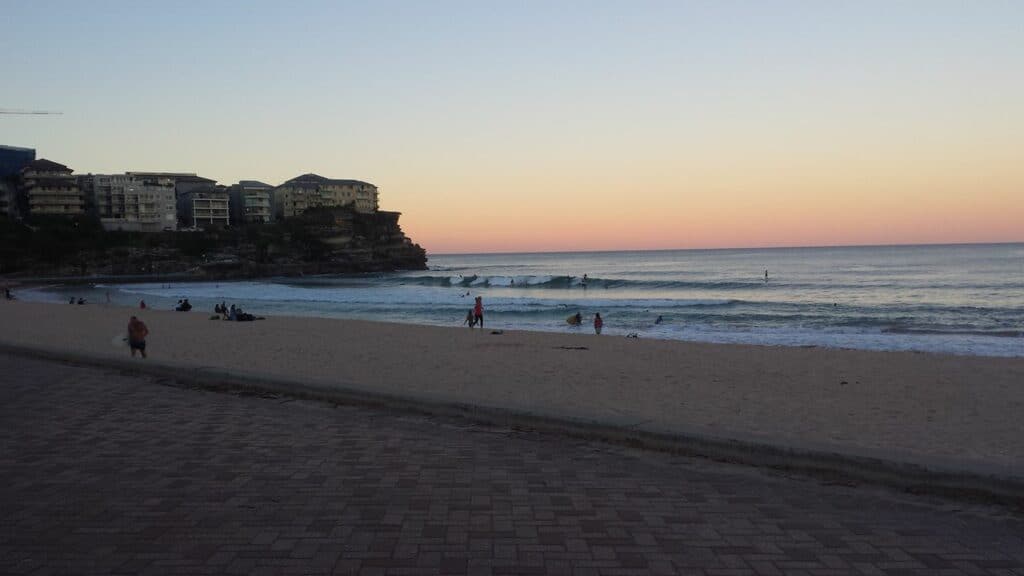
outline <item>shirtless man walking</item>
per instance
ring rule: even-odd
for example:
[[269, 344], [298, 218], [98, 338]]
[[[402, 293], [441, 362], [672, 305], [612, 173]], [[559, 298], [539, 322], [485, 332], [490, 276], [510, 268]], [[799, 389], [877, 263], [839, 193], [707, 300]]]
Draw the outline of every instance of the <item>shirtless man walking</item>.
[[146, 358], [146, 343], [145, 339], [148, 334], [148, 329], [144, 323], [136, 317], [132, 316], [128, 324], [128, 339], [132, 357], [135, 357], [137, 349], [141, 354], [142, 358]]

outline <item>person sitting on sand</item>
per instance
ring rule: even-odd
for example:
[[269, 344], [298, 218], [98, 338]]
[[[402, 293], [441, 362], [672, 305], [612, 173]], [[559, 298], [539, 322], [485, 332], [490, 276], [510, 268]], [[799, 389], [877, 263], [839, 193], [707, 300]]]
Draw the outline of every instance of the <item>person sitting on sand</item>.
[[471, 329], [475, 327], [476, 322], [473, 309], [468, 310], [464, 321], [464, 325], [468, 325]]
[[145, 309], [147, 308], [146, 304], [144, 300], [140, 300], [140, 304], [139, 305], [140, 309]]
[[231, 305], [229, 313], [227, 319], [231, 321], [236, 321], [237, 319], [238, 309], [236, 309], [235, 305]]
[[141, 354], [142, 358], [146, 358], [146, 338], [148, 334], [148, 328], [143, 322], [133, 315], [128, 324], [128, 340], [131, 352], [131, 356], [135, 357], [137, 349]]
[[599, 335], [601, 334], [603, 326], [603, 320], [601, 317], [600, 313], [596, 313], [594, 320], [594, 329], [596, 334]]
[[181, 310], [186, 312], [191, 310], [192, 306], [187, 298], [182, 301]]
[[84, 298], [79, 297], [77, 300], [77, 304], [80, 305], [84, 305], [86, 302]]

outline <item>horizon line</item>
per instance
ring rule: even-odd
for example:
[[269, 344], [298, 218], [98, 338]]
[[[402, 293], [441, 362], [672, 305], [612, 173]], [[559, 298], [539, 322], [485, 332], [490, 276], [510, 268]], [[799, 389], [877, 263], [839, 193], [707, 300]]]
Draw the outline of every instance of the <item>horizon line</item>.
[[428, 252], [428, 255], [449, 256], [508, 255], [563, 254], [629, 253], [634, 252], [661, 252], [694, 251], [758, 250], [816, 249], [823, 248], [877, 248], [900, 247], [939, 247], [962, 246], [991, 246], [1024, 244], [1024, 240], [1010, 241], [983, 242], [915, 243], [875, 244], [800, 245], [747, 247], [742, 246], [701, 248], [665, 248], [643, 249], [616, 249], [513, 251], [477, 252]]

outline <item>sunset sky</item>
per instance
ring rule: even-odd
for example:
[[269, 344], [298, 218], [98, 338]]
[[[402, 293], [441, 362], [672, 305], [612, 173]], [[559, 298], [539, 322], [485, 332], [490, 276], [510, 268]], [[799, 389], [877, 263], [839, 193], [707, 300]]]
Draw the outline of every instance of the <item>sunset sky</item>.
[[523, 1], [515, 2], [46, 1], [4, 2], [0, 24], [0, 108], [62, 110], [63, 116], [0, 116], [0, 144], [26, 146], [79, 172], [190, 171], [227, 183], [250, 178], [274, 184], [305, 172], [370, 181], [380, 187], [382, 208], [401, 211], [404, 230], [431, 252], [530, 251], [909, 243], [1024, 241], [1024, 1], [732, 2]]

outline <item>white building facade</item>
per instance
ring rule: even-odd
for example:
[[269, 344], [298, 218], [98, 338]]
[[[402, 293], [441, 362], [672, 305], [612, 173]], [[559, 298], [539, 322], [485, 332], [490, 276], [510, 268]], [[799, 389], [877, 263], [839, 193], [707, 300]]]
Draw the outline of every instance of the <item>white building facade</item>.
[[177, 217], [174, 181], [170, 178], [135, 176], [127, 174], [116, 175], [90, 175], [94, 206], [104, 229], [112, 231], [153, 232], [172, 231], [177, 229]]

